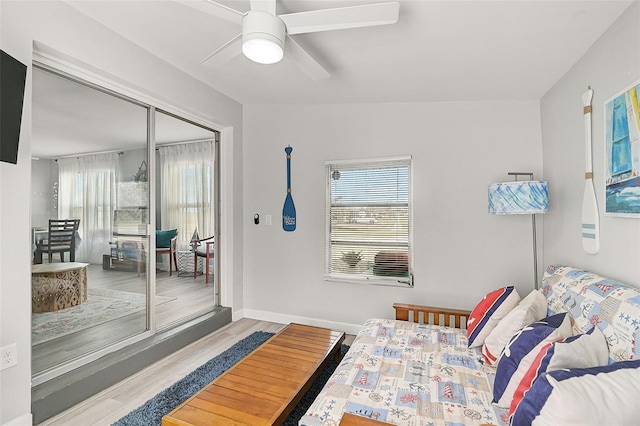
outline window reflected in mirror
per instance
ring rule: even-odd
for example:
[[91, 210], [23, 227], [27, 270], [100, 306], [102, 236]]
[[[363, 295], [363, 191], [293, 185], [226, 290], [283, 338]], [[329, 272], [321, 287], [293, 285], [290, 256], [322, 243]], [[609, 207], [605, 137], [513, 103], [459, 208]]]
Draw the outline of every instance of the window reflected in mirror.
[[[157, 270], [169, 271], [169, 278], [156, 280], [156, 296], [160, 301], [170, 297], [178, 302], [172, 304], [158, 304], [156, 325], [159, 330], [209, 311], [217, 304], [217, 287], [215, 248], [214, 244], [207, 245], [204, 239], [213, 242], [216, 227], [215, 218], [218, 179], [216, 166], [217, 136], [214, 132], [159, 111], [156, 114], [156, 174], [157, 178], [156, 195], [156, 230]], [[199, 256], [207, 246], [211, 256]]]

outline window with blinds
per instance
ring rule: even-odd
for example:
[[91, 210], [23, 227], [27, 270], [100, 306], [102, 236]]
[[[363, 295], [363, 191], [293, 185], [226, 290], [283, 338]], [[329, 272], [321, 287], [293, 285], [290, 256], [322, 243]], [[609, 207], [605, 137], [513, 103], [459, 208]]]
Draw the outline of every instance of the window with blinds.
[[326, 162], [326, 178], [327, 184], [326, 207], [327, 238], [326, 245], [326, 279], [332, 280], [365, 282], [370, 284], [413, 286], [412, 263], [412, 224], [411, 157], [398, 158]]

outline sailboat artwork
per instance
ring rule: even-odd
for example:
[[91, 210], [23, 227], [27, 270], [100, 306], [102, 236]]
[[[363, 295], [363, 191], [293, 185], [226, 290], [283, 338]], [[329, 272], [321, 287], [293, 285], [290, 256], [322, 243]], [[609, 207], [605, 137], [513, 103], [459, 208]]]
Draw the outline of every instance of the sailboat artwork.
[[606, 158], [605, 177], [606, 194], [605, 215], [640, 217], [640, 174], [640, 107], [638, 97], [640, 90], [640, 81], [605, 102], [605, 154]]

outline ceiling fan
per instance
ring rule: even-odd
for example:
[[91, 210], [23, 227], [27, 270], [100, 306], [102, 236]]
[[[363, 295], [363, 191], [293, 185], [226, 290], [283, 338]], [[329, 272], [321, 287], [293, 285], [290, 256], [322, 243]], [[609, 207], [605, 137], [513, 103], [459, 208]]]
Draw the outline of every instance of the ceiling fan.
[[242, 53], [252, 61], [264, 64], [271, 64], [280, 61], [284, 55], [295, 63], [314, 80], [322, 80], [330, 77], [329, 73], [299, 45], [292, 39], [291, 35], [341, 29], [392, 24], [398, 22], [399, 2], [390, 2], [276, 15], [276, 0], [250, 0], [250, 11], [244, 13], [211, 0], [190, 1], [182, 3], [199, 10], [242, 26], [242, 32], [202, 60], [202, 63], [223, 63]]

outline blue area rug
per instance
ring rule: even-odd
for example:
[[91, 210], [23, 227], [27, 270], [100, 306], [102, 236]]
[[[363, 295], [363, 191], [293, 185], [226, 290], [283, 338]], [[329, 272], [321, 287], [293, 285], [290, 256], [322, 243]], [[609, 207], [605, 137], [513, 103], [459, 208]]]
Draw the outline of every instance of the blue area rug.
[[[186, 376], [116, 422], [111, 426], [160, 426], [162, 417], [178, 406], [271, 337], [273, 333], [258, 331], [243, 339], [224, 352], [210, 360]], [[288, 426], [298, 425], [298, 420], [303, 416], [337, 366], [332, 357], [326, 367], [320, 374], [307, 393], [303, 396], [298, 404], [282, 424]], [[343, 344], [341, 349], [343, 356], [350, 347]]]

